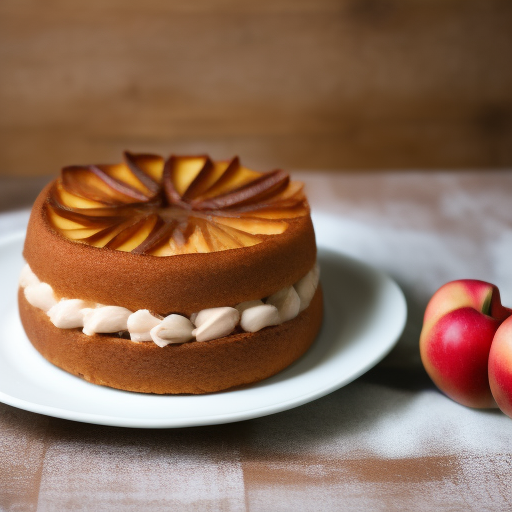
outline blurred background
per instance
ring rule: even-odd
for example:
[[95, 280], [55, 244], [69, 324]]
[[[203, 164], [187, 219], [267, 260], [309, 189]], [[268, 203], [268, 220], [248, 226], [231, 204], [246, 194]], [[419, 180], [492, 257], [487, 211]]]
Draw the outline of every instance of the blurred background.
[[362, 170], [410, 169], [494, 169], [512, 167], [512, 3], [508, 0], [265, 0], [246, 2], [223, 0], [90, 0], [82, 3], [57, 0], [2, 0], [0, 7], [0, 173], [6, 176], [55, 175], [64, 164], [118, 162], [122, 150], [168, 153], [209, 153], [214, 159], [241, 155], [245, 164], [258, 168]]

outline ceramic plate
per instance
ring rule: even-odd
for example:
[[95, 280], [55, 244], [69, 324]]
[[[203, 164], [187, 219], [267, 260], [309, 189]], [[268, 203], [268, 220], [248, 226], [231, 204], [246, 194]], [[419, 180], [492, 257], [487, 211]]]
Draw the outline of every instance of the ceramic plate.
[[15, 233], [0, 239], [0, 281], [3, 285], [0, 300], [0, 324], [4, 326], [0, 335], [0, 401], [25, 410], [71, 420], [115, 426], [145, 428], [171, 428], [226, 423], [264, 416], [296, 407], [321, 397], [351, 382], [375, 365], [392, 349], [402, 332], [406, 319], [406, 303], [400, 288], [388, 277], [379, 271], [333, 249], [332, 232], [336, 225], [335, 218], [323, 215], [315, 217], [325, 309], [323, 326], [317, 339], [305, 355], [278, 375], [244, 389], [198, 396], [160, 396], [120, 391], [91, 384], [71, 375], [47, 362], [32, 346], [25, 335], [18, 316], [16, 296], [18, 275], [23, 263], [21, 255], [24, 232]]

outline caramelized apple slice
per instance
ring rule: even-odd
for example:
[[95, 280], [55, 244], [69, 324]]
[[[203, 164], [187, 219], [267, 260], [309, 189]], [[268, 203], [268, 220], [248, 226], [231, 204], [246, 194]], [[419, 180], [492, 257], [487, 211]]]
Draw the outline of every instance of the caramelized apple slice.
[[189, 187], [200, 173], [207, 174], [212, 165], [211, 161], [207, 156], [193, 157], [177, 157], [173, 155], [168, 160], [165, 165], [163, 177], [165, 189], [170, 192], [170, 197], [174, 200], [180, 201]]
[[192, 203], [195, 208], [204, 210], [207, 209], [224, 209], [242, 205], [249, 203], [256, 203], [286, 187], [290, 178], [282, 171], [273, 171], [273, 172], [263, 175], [245, 185], [224, 194], [208, 200], [198, 201]]
[[[139, 191], [145, 198], [149, 198], [158, 193], [159, 187], [154, 181], [139, 170], [138, 177], [127, 164], [118, 164], [116, 165], [97, 165], [98, 169], [102, 170], [106, 174], [117, 181], [129, 186], [133, 189]], [[144, 183], [145, 180], [149, 186]]]
[[187, 245], [194, 248], [193, 252], [202, 253], [207, 253], [212, 252], [207, 242], [203, 231], [198, 224], [196, 225], [194, 230], [192, 234], [187, 241]]
[[129, 221], [126, 221], [120, 224], [111, 226], [106, 228], [85, 240], [89, 244], [96, 247], [106, 247], [111, 240], [118, 235], [124, 230], [136, 223], [132, 220]]
[[143, 202], [148, 200], [147, 196], [133, 187], [110, 176], [107, 173], [95, 166], [82, 167], [78, 166], [71, 166], [62, 169], [62, 182], [65, 190], [77, 196], [99, 202], [103, 204]]
[[126, 151], [124, 151], [123, 155], [126, 163], [137, 177], [151, 190], [153, 189], [153, 185], [145, 178], [149, 178], [153, 183], [157, 184], [161, 183], [164, 166], [164, 159], [158, 155], [148, 154], [137, 154]]
[[197, 224], [186, 242], [183, 234], [177, 236], [179, 243], [173, 238], [173, 229], [170, 234], [164, 231], [165, 225], [162, 229], [159, 238], [159, 244], [155, 243], [148, 250], [143, 247], [138, 248], [131, 252], [146, 252], [156, 256], [168, 256], [177, 254], [198, 253], [204, 253], [211, 252], [211, 248], [207, 242], [205, 235], [201, 227]]
[[107, 247], [121, 251], [129, 252], [141, 245], [142, 242], [150, 235], [159, 219], [157, 215], [150, 215], [150, 216], [142, 219], [136, 223], [122, 231], [111, 240], [106, 246]]
[[115, 248], [118, 250], [128, 252], [132, 251], [137, 247], [149, 236], [158, 220], [158, 218], [156, 215], [148, 218], [141, 225], [140, 229], [133, 234], [122, 244]]
[[207, 238], [207, 242], [210, 248], [210, 251], [221, 251], [225, 250], [238, 248], [242, 246], [238, 241], [223, 230], [222, 226], [218, 226], [213, 223], [210, 223], [206, 225], [205, 233]]
[[263, 240], [261, 238], [249, 233], [230, 227], [226, 225], [217, 225], [217, 227], [221, 227], [223, 232], [228, 235], [238, 243], [238, 247], [248, 247], [259, 243]]
[[177, 225], [177, 221], [172, 220], [168, 222], [165, 222], [160, 219], [155, 225], [152, 231], [144, 241], [138, 246], [131, 251], [134, 253], [139, 254], [159, 252], [160, 247], [166, 245], [168, 249], [168, 243]]
[[103, 203], [74, 195], [64, 189], [61, 182], [57, 182], [56, 186], [53, 187], [51, 191], [51, 197], [53, 197], [58, 204], [67, 206], [73, 208], [85, 209], [86, 208], [97, 208], [105, 206]]
[[[48, 210], [48, 216], [53, 226], [60, 230], [77, 229], [84, 228], [84, 224], [70, 219], [63, 216], [56, 212], [55, 208], [49, 207]], [[93, 225], [95, 223], [90, 223]]]
[[182, 232], [179, 228], [174, 231], [173, 236], [169, 241], [169, 245], [172, 255], [176, 255], [206, 252], [211, 252], [199, 225], [190, 223]]
[[189, 186], [185, 194], [187, 198], [192, 200], [197, 198], [203, 194], [212, 187], [224, 176], [226, 172], [229, 173], [232, 167], [237, 168], [239, 165], [237, 156], [232, 161], [225, 161], [211, 162], [212, 165], [208, 167], [208, 172], [200, 173]]
[[[64, 205], [50, 196], [48, 203], [48, 207], [53, 209], [59, 215], [70, 219], [85, 225], [89, 222], [95, 223], [101, 222], [105, 219], [110, 219], [114, 221], [117, 219], [123, 219], [128, 216], [132, 216], [136, 205], [133, 206], [124, 204], [120, 205], [111, 205], [100, 208], [96, 207], [86, 208], [75, 208]], [[147, 202], [144, 206], [139, 208], [139, 210], [153, 209], [157, 206], [151, 202]]]
[[[212, 161], [208, 158], [200, 171], [190, 183], [183, 194], [181, 194], [183, 200], [188, 202], [199, 195], [203, 191], [207, 189], [215, 176], [219, 171], [218, 166], [215, 166]], [[225, 167], [228, 168], [229, 164]]]
[[289, 219], [303, 216], [308, 213], [308, 209], [303, 204], [299, 204], [285, 209], [268, 207], [254, 210], [250, 210], [239, 213], [240, 217], [249, 218], [256, 218], [273, 220], [278, 219]]
[[126, 164], [137, 179], [150, 191], [151, 195], [155, 195], [159, 193], [160, 189], [159, 183], [162, 178], [164, 163], [164, 159], [156, 155], [144, 154], [135, 154], [125, 151], [123, 154]]
[[253, 234], [272, 235], [281, 234], [287, 229], [288, 225], [285, 221], [273, 221], [265, 219], [242, 218], [224, 217], [215, 217], [214, 221], [218, 224], [226, 225], [247, 233]]
[[256, 172], [241, 166], [238, 157], [235, 157], [230, 163], [222, 175], [199, 199], [206, 200], [220, 196], [244, 186], [256, 180], [262, 176], [262, 173]]
[[266, 202], [270, 204], [276, 203], [287, 200], [305, 201], [304, 191], [304, 185], [302, 182], [298, 182], [290, 181], [285, 189], [279, 193], [267, 199]]
[[67, 210], [62, 208], [56, 207], [50, 204], [47, 208], [48, 217], [54, 227], [61, 229], [69, 229], [92, 228], [98, 227], [102, 229], [111, 226], [124, 222], [129, 215], [115, 215], [90, 216], [74, 211]]
[[88, 238], [94, 235], [103, 230], [103, 227], [98, 227], [94, 228], [89, 228], [69, 229], [63, 230], [63, 234], [68, 238], [72, 240], [83, 240]]
[[188, 204], [181, 198], [188, 187], [204, 167], [208, 159], [207, 157], [177, 157], [173, 155], [165, 162], [162, 180], [164, 191], [168, 205], [176, 205], [185, 208], [189, 208]]
[[154, 256], [163, 257], [175, 255], [174, 254], [167, 240], [166, 242], [155, 248], [150, 250], [151, 251], [146, 251], [146, 254], [149, 254]]
[[170, 252], [170, 255], [175, 255], [184, 254], [183, 249], [184, 244], [178, 244], [174, 238], [171, 238], [168, 243], [168, 247]]

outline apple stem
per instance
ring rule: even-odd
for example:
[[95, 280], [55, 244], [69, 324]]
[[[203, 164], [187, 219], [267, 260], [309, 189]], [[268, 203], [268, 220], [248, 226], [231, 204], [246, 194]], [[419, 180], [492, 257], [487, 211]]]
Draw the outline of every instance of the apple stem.
[[491, 290], [486, 297], [483, 303], [482, 308], [482, 313], [488, 316], [491, 316], [491, 307], [492, 303], [493, 293], [494, 290]]

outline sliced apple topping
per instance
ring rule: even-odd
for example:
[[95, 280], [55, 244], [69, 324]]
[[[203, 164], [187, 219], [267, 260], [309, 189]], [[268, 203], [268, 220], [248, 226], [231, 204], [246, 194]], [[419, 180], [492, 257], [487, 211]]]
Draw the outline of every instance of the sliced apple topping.
[[96, 247], [157, 256], [213, 252], [252, 246], [262, 242], [268, 237], [284, 233], [293, 219], [308, 214], [309, 210], [303, 191], [303, 183], [290, 181], [289, 176], [280, 170], [263, 173], [244, 168], [237, 157], [224, 161], [213, 161], [207, 156], [172, 156], [165, 161], [159, 155], [130, 153], [125, 151], [124, 163], [113, 165], [66, 166], [51, 190], [46, 206], [49, 223], [66, 238]]
[[122, 181], [113, 176], [114, 172], [106, 166], [102, 168], [95, 166], [82, 167], [72, 166], [63, 169], [61, 178], [65, 189], [69, 192], [77, 196], [104, 204], [128, 203], [146, 201], [149, 197], [125, 181]]

